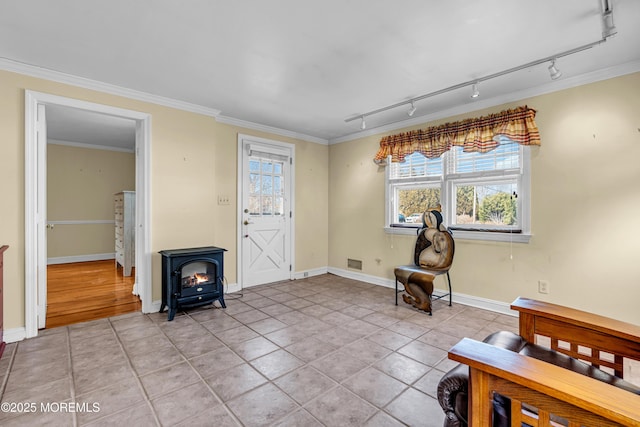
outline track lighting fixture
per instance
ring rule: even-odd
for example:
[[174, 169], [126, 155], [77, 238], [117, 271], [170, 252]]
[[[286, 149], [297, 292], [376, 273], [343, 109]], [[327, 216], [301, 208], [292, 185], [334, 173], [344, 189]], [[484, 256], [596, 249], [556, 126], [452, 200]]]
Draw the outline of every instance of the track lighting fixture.
[[603, 27], [602, 35], [603, 39], [611, 37], [617, 34], [617, 30], [614, 24], [613, 19], [613, 14], [611, 6], [609, 3], [609, 0], [604, 0], [603, 7], [602, 19]]
[[415, 102], [436, 96], [456, 90], [467, 88], [471, 85], [472, 91], [471, 98], [477, 98], [479, 95], [478, 85], [482, 82], [551, 62], [548, 67], [549, 75], [552, 80], [556, 80], [562, 76], [562, 72], [555, 65], [556, 60], [573, 54], [587, 50], [606, 42], [608, 38], [616, 34], [617, 30], [613, 22], [613, 13], [611, 5], [611, 0], [602, 0], [601, 18], [602, 24], [602, 39], [564, 51], [517, 66], [472, 80], [461, 83], [419, 96], [347, 118], [345, 120], [347, 123], [358, 119], [362, 120], [360, 128], [362, 131], [366, 129], [365, 117], [373, 115], [410, 104], [411, 106], [407, 113], [408, 117], [413, 117], [416, 111]]
[[471, 98], [477, 98], [480, 94], [477, 83], [473, 83], [472, 87], [472, 91]]
[[548, 68], [550, 75], [550, 76], [552, 80], [556, 80], [562, 76], [562, 72], [558, 69], [555, 66], [555, 59], [551, 60], [551, 64]]
[[410, 117], [412, 117], [416, 111], [417, 109], [414, 105], [414, 101], [411, 101], [411, 108], [408, 110], [407, 115]]

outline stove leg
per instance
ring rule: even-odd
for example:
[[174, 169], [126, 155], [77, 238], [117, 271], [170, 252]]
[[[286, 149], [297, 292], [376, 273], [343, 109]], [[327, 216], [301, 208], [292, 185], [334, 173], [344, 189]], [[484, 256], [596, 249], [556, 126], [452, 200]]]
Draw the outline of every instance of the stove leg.
[[175, 307], [174, 309], [169, 309], [168, 317], [168, 321], [172, 321], [174, 318], [176, 311]]

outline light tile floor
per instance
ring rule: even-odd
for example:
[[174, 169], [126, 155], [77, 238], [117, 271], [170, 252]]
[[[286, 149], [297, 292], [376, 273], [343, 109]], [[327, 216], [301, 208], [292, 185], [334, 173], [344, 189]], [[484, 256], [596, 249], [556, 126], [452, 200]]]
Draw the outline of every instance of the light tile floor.
[[226, 295], [226, 310], [210, 306], [179, 313], [170, 323], [166, 313], [143, 314], [135, 313], [43, 331], [35, 338], [8, 345], [0, 363], [2, 402], [1, 426], [268, 426], [442, 426], [444, 415], [435, 397], [438, 381], [455, 363], [447, 359], [447, 350], [463, 337], [482, 339], [496, 330], [517, 330], [517, 318], [456, 304], [450, 308], [444, 300], [436, 301], [432, 317], [401, 302], [395, 307], [393, 290], [332, 275], [323, 275], [301, 280], [265, 285], [244, 290], [243, 295]]

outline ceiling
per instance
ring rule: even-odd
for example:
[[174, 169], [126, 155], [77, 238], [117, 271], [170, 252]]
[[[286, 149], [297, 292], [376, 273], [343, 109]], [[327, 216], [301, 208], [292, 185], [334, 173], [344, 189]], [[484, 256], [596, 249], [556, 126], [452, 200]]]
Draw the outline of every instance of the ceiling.
[[[62, 73], [196, 106], [219, 120], [275, 128], [318, 141], [334, 142], [361, 135], [360, 120], [344, 121], [370, 111], [549, 57], [602, 39], [601, 0], [475, 0], [403, 0], [336, 0], [310, 1], [288, 0], [193, 0], [186, 2], [171, 0], [113, 0], [100, 2], [79, 0], [0, 0], [0, 59]], [[468, 87], [418, 101], [416, 114], [409, 119], [406, 105], [367, 117], [367, 133], [401, 122], [406, 125], [461, 108], [471, 110], [567, 87], [591, 77], [640, 71], [640, 0], [610, 0], [618, 35], [590, 49], [557, 59], [557, 66], [564, 76], [552, 82], [545, 63], [479, 83], [480, 97], [472, 99]]]

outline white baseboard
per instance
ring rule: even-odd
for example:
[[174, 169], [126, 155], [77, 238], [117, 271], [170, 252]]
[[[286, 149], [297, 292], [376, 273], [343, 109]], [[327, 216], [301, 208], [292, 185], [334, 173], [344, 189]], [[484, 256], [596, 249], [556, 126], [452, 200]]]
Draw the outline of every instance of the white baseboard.
[[308, 270], [299, 271], [294, 273], [294, 278], [295, 280], [299, 280], [304, 279], [310, 277], [317, 276], [328, 273], [328, 268], [326, 267], [323, 267], [319, 268]]
[[49, 265], [70, 263], [94, 261], [115, 259], [115, 253], [103, 253], [99, 254], [93, 254], [72, 256], [62, 257], [52, 257], [47, 259], [47, 264]]
[[241, 291], [242, 289], [241, 285], [237, 283], [229, 284], [225, 283], [224, 288], [224, 294], [228, 294]]
[[[456, 303], [483, 309], [499, 313], [517, 317], [517, 312], [510, 309], [510, 303], [492, 300], [475, 296], [452, 292], [452, 301]], [[395, 288], [395, 280], [373, 276], [349, 270], [339, 269], [340, 268], [328, 267], [328, 273], [334, 274], [343, 277], [389, 288]], [[438, 296], [446, 294], [446, 290], [438, 289], [434, 289], [434, 295]], [[452, 288], [455, 289], [455, 283], [453, 283]]]
[[11, 343], [21, 341], [26, 338], [26, 327], [20, 327], [16, 328], [8, 329], [3, 331], [3, 338], [6, 343]]
[[149, 307], [149, 310], [144, 312], [145, 313], [156, 313], [160, 311], [161, 304], [161, 300], [157, 300], [152, 302], [151, 307]]
[[338, 268], [332, 267], [328, 267], [328, 273], [337, 275], [343, 277], [368, 283], [390, 288], [395, 288], [395, 282], [393, 279], [389, 279], [376, 276], [369, 275], [362, 273], [350, 270], [346, 270]]

